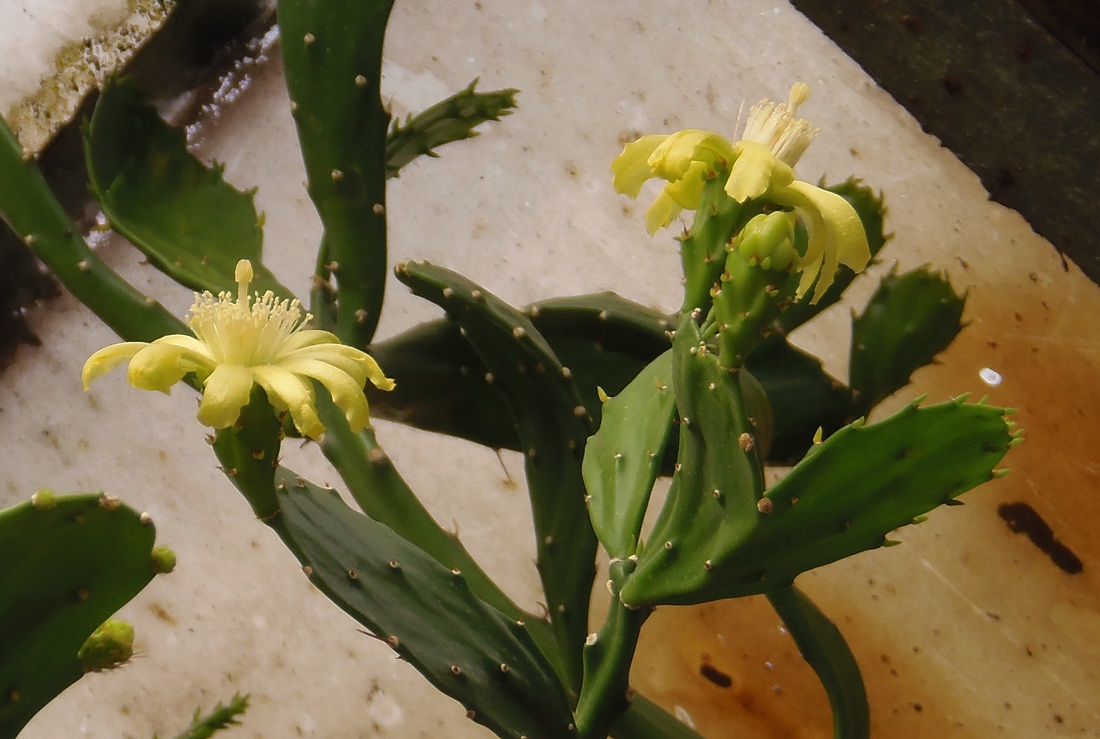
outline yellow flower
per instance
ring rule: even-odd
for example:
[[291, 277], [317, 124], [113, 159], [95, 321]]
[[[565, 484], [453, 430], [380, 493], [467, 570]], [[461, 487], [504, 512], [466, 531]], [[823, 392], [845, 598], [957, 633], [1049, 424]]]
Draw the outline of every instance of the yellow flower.
[[302, 315], [298, 301], [279, 300], [270, 292], [252, 297], [247, 291], [254, 274], [249, 260], [241, 260], [234, 271], [239, 290], [235, 301], [230, 293], [222, 293], [216, 298], [208, 292], [197, 294], [188, 321], [195, 335], [168, 335], [151, 342], [124, 342], [96, 351], [83, 366], [82, 378], [85, 392], [92, 381], [129, 360], [128, 380], [135, 388], [167, 392], [188, 373], [194, 373], [204, 389], [197, 418], [204, 424], [219, 429], [233, 425], [249, 399], [253, 384], [260, 384], [274, 408], [289, 412], [300, 433], [316, 440], [325, 429], [317, 416], [315, 390], [311, 380], [317, 380], [327, 389], [355, 432], [369, 424], [369, 410], [363, 387], [368, 379], [379, 389], [390, 390], [395, 386], [369, 354], [343, 344], [328, 331], [302, 329], [312, 316]]
[[669, 224], [683, 209], [697, 209], [705, 182], [727, 172], [724, 192], [739, 204], [755, 198], [793, 209], [806, 227], [809, 245], [795, 267], [802, 272], [796, 296], [801, 297], [817, 281], [811, 302], [817, 302], [832, 283], [838, 264], [845, 264], [858, 273], [869, 263], [870, 253], [864, 228], [852, 206], [840, 196], [796, 179], [792, 169], [819, 130], [806, 121], [795, 117], [798, 106], [806, 100], [810, 90], [804, 82], [793, 85], [788, 102], [780, 105], [765, 99], [752, 108], [742, 138], [734, 145], [718, 134], [695, 128], [667, 135], [647, 135], [628, 145], [612, 164], [615, 190], [636, 198], [645, 180], [658, 177], [668, 182], [645, 214], [646, 224], [650, 234]]

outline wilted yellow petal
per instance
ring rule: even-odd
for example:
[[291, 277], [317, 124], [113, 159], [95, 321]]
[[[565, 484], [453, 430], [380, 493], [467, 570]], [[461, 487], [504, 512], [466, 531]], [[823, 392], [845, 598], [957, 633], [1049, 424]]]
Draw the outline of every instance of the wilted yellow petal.
[[119, 365], [131, 359], [142, 349], [149, 345], [145, 342], [126, 342], [111, 345], [99, 350], [89, 357], [82, 368], [82, 380], [84, 391], [88, 391], [90, 383]]
[[765, 197], [778, 188], [785, 186], [794, 181], [793, 172], [789, 166], [777, 159], [767, 147], [759, 143], [751, 141], [741, 141], [736, 145], [737, 157], [731, 168], [729, 177], [725, 186], [725, 192], [734, 200], [742, 204], [749, 199]]
[[637, 197], [644, 182], [652, 177], [656, 176], [648, 161], [653, 152], [668, 136], [652, 134], [641, 137], [637, 140], [626, 145], [620, 155], [613, 160], [611, 167], [613, 174], [613, 185], [616, 191], [632, 197]]
[[871, 257], [866, 235], [861, 220], [850, 203], [838, 194], [796, 180], [773, 196], [778, 203], [795, 207], [807, 227], [808, 247], [800, 262], [803, 272], [797, 294], [802, 296], [817, 277], [817, 282], [811, 302], [818, 302], [833, 281], [837, 265], [844, 264], [858, 273], [865, 268]]
[[683, 209], [663, 190], [645, 212], [645, 223], [648, 233], [653, 234], [660, 229], [667, 226]]

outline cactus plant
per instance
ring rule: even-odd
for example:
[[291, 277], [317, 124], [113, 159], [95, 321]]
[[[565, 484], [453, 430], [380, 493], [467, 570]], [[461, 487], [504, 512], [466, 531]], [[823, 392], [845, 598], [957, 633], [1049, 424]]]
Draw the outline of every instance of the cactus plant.
[[[653, 607], [766, 592], [816, 670], [833, 703], [837, 735], [864, 738], [870, 725], [858, 670], [837, 629], [791, 583], [800, 572], [885, 543], [887, 533], [986, 479], [1015, 438], [1002, 410], [957, 401], [921, 408], [914, 405], [875, 425], [849, 421], [901, 386], [955, 337], [963, 302], [944, 281], [925, 272], [889, 277], [854, 324], [851, 388], [830, 379], [817, 360], [789, 344], [785, 335], [833, 303], [884, 242], [881, 200], [853, 179], [827, 191], [794, 179], [791, 168], [814, 135], [809, 123], [792, 117], [809, 88], [797, 83], [787, 104], [754, 106], [744, 137], [735, 143], [698, 129], [634, 141], [613, 164], [616, 188], [636, 197], [642, 181], [657, 176], [668, 184], [646, 215], [651, 233], [686, 208], [697, 210], [692, 227], [680, 237], [686, 293], [669, 350], [669, 318], [609, 294], [548, 301], [520, 312], [460, 275], [421, 262], [399, 265], [398, 279], [448, 312], [448, 321], [428, 324], [376, 347], [408, 391], [377, 408], [397, 418], [523, 451], [537, 537], [538, 566], [549, 612], [544, 620], [523, 612], [485, 575], [455, 537], [439, 527], [393, 467], [366, 422], [366, 405], [354, 384], [339, 389], [362, 406], [353, 427], [321, 386], [296, 373], [291, 395], [256, 390], [236, 421], [220, 428], [212, 444], [226, 474], [295, 554], [318, 587], [500, 736], [604, 736], [624, 713], [644, 731], [675, 733], [643, 700], [634, 711], [628, 696], [629, 667], [640, 631]], [[385, 182], [411, 160], [511, 110], [514, 91], [478, 94], [473, 85], [394, 128], [379, 96], [382, 43], [391, 0], [281, 0], [278, 8], [288, 88], [314, 202], [325, 230], [318, 256], [311, 304], [318, 323], [360, 349], [372, 340], [382, 304], [387, 258]], [[165, 125], [124, 82], [108, 87], [88, 131], [87, 152], [94, 189], [115, 228], [143, 247], [168, 274], [196, 289], [223, 290], [234, 260], [260, 257], [260, 233], [250, 195], [236, 192], [186, 152], [182, 136]], [[2, 205], [7, 220], [86, 301], [129, 340], [176, 333], [162, 312], [111, 275], [73, 234], [29, 163], [19, 161], [0, 181], [27, 189]], [[285, 423], [269, 402], [294, 411], [306, 406], [324, 417], [322, 447], [364, 513], [278, 464]], [[586, 634], [597, 534], [610, 556], [610, 615], [595, 634]], [[126, 653], [127, 629], [112, 625], [86, 645], [88, 663], [110, 665]], [[640, 534], [655, 479], [666, 468], [673, 473], [672, 488], [647, 542]], [[786, 478], [765, 491], [762, 465], [770, 458], [795, 458], [807, 452]], [[195, 227], [212, 212], [233, 227], [214, 234]], [[11, 136], [0, 147], [0, 163], [16, 164]], [[146, 307], [136, 318], [119, 314], [116, 305]], [[171, 567], [170, 556], [153, 556], [158, 572]], [[813, 429], [837, 432], [814, 445]], [[454, 398], [457, 387], [477, 398]]]
[[132, 651], [133, 630], [127, 623], [106, 619], [139, 593], [161, 569], [153, 560], [154, 527], [148, 517], [103, 494], [56, 495], [45, 489], [26, 502], [0, 512], [0, 559], [5, 565], [0, 577], [0, 630], [5, 636], [0, 643], [0, 737], [14, 737], [38, 710], [87, 672], [109, 669], [124, 662]]

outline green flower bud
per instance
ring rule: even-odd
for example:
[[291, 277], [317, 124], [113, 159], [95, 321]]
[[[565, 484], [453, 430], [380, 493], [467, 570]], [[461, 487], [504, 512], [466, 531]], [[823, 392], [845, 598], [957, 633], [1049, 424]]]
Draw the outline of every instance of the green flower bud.
[[127, 662], [133, 656], [134, 628], [127, 622], [116, 619], [109, 619], [93, 632], [78, 651], [77, 655], [85, 672], [98, 672], [116, 668]]
[[56, 493], [52, 490], [48, 488], [43, 488], [32, 495], [31, 500], [33, 506], [39, 510], [48, 510], [52, 508], [56, 505], [57, 499]]
[[164, 574], [172, 572], [176, 565], [176, 555], [169, 547], [161, 545], [153, 548], [151, 552], [151, 563], [153, 571], [158, 574]]
[[794, 217], [792, 213], [781, 211], [774, 211], [770, 213], [757, 215], [749, 221], [741, 232], [731, 242], [727, 248], [731, 252], [735, 250], [751, 265], [778, 272], [790, 272], [795, 268], [799, 255], [794, 246]]

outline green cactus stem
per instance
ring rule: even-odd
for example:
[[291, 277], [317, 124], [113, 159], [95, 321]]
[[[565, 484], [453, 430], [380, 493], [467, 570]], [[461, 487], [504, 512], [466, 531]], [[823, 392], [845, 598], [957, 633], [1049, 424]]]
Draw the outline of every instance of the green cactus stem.
[[547, 600], [549, 615], [565, 668], [562, 679], [571, 694], [579, 690], [582, 670], [581, 649], [586, 635], [589, 596], [594, 575], [596, 541], [584, 502], [585, 490], [580, 467], [586, 439], [592, 431], [591, 418], [573, 384], [571, 370], [563, 366], [528, 317], [469, 280], [446, 269], [420, 262], [399, 264], [396, 276], [418, 295], [438, 304], [458, 323], [510, 405], [522, 448], [537, 540], [537, 564]]
[[726, 246], [750, 218], [760, 211], [753, 206], [747, 207], [733, 200], [724, 192], [724, 178], [712, 177], [704, 186], [692, 226], [677, 239], [681, 242], [681, 258], [685, 280], [685, 297], [680, 313], [689, 313], [698, 309], [704, 315], [710, 310], [712, 286], [717, 283], [723, 271], [726, 258]]
[[124, 662], [132, 648], [132, 627], [106, 619], [141, 591], [156, 574], [152, 553], [155, 531], [148, 517], [103, 494], [57, 495], [44, 490], [26, 502], [0, 512], [0, 560], [5, 564], [0, 577], [0, 692], [0, 737], [14, 737], [35, 713], [87, 671], [108, 669]]
[[631, 707], [628, 695], [629, 672], [642, 626], [653, 610], [648, 608], [634, 609], [626, 607], [618, 597], [620, 589], [636, 565], [634, 559], [611, 559], [608, 586], [613, 598], [608, 615], [599, 632], [590, 634], [585, 643], [584, 658], [584, 681], [575, 714], [579, 735], [588, 739], [600, 739], [606, 736], [610, 727]]
[[320, 489], [281, 467], [276, 473], [280, 515], [271, 523], [302, 562], [312, 582], [442, 691], [465, 706], [468, 717], [505, 737], [564, 737], [572, 734], [572, 717], [564, 694], [552, 669], [521, 624], [508, 619], [473, 595], [460, 570], [449, 570], [381, 524], [348, 508], [335, 491]]
[[624, 584], [620, 597], [630, 607], [695, 600], [695, 594], [708, 583], [723, 542], [736, 540], [751, 530], [763, 490], [762, 466], [738, 373], [729, 373], [705, 344], [695, 319], [685, 314], [674, 337], [672, 381], [679, 420], [679, 453], [670, 491], [646, 545], [640, 551], [637, 569]]
[[169, 333], [187, 333], [187, 326], [154, 300], [143, 295], [112, 271], [87, 245], [52, 193], [31, 157], [24, 154], [23, 148], [4, 121], [0, 118], [0, 216], [62, 282], [70, 292], [124, 339], [132, 341], [151, 341]]
[[835, 739], [870, 739], [870, 712], [863, 680], [857, 663], [840, 631], [811, 600], [795, 586], [770, 590], [766, 594], [769, 601], [783, 621], [803, 657], [815, 671], [827, 694], [832, 712]]
[[477, 596], [512, 620], [523, 621], [537, 644], [556, 666], [560, 662], [549, 625], [546, 621], [518, 607], [489, 577], [465, 548], [456, 533], [443, 529], [423, 506], [398, 471], [377, 440], [373, 429], [369, 428], [358, 434], [352, 434], [342, 412], [329, 400], [321, 397], [318, 410], [328, 430], [321, 442], [323, 452], [339, 472], [351, 495], [364, 513], [422, 549], [445, 567], [462, 571], [470, 588]]
[[926, 268], [922, 268], [900, 275], [893, 271], [884, 278], [862, 314], [853, 315], [850, 366], [850, 383], [855, 395], [853, 413], [866, 414], [870, 409], [908, 383], [914, 370], [934, 362], [935, 356], [947, 348], [962, 329], [961, 317], [965, 306], [965, 295], [957, 295], [946, 278]]
[[[421, 670], [441, 691], [456, 698], [474, 712], [473, 719], [503, 732], [502, 736], [553, 736], [511, 729], [516, 725], [567, 727], [570, 715], [567, 707], [560, 722], [546, 718], [557, 709], [553, 701], [538, 705], [524, 692], [527, 679], [548, 681], [534, 692], [540, 696], [562, 695], [553, 666], [536, 643], [534, 633], [523, 620], [510, 617], [480, 598], [473, 585], [488, 579], [472, 566], [479, 579], [472, 583], [459, 566], [442, 563], [403, 533], [347, 507], [333, 490], [319, 488], [277, 465], [281, 425], [261, 391], [257, 390], [235, 426], [218, 431], [212, 445], [225, 473], [251, 504], [256, 515], [273, 529], [306, 567], [313, 581], [339, 606], [395, 648], [399, 655]], [[387, 490], [402, 495], [400, 479], [388, 461], [368, 453], [357, 462], [378, 465], [367, 472], [370, 484], [383, 486], [370, 494], [379, 500]], [[518, 682], [481, 683], [487, 660], [495, 659], [493, 676], [518, 670]], [[493, 597], [512, 613], [521, 612], [490, 583]], [[338, 413], [326, 413], [326, 422], [334, 425]], [[472, 561], [459, 545], [464, 564]], [[458, 641], [442, 648], [452, 636]], [[326, 435], [339, 430], [330, 425]], [[392, 503], [401, 512], [401, 500]], [[446, 540], [458, 544], [452, 534]]]
[[[379, 320], [387, 274], [386, 218], [385, 212], [386, 148], [390, 118], [380, 96], [382, 46], [392, 0], [279, 0], [277, 10], [287, 87], [308, 177], [308, 191], [325, 229], [320, 250], [325, 262], [318, 264], [318, 286], [311, 304], [322, 327], [333, 331], [347, 344], [361, 348], [369, 344]], [[335, 290], [335, 303], [328, 298], [328, 291]]]
[[152, 264], [179, 283], [195, 291], [208, 290], [214, 294], [235, 291], [234, 267], [241, 258], [251, 260], [254, 270], [253, 289], [273, 292], [281, 298], [293, 297], [261, 263], [262, 229], [254, 204], [254, 191], [240, 192], [224, 181], [221, 167], [208, 168], [187, 150], [184, 132], [165, 123], [130, 81], [111, 81], [105, 85], [90, 121], [83, 128], [85, 156], [92, 192], [114, 230], [122, 234], [147, 256]]

